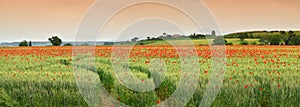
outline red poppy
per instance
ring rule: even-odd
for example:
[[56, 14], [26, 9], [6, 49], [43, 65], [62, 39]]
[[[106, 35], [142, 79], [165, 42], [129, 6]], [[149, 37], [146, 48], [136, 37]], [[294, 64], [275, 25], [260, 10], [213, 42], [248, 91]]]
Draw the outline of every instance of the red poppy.
[[158, 99], [156, 102], [156, 104], [160, 104], [162, 102]]

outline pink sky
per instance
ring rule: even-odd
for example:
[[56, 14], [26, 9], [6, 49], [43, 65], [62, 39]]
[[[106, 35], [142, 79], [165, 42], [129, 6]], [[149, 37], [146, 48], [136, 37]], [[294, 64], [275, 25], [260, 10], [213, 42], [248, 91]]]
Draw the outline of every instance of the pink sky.
[[[0, 41], [19, 41], [23, 39], [37, 41], [46, 41], [49, 36], [56, 34], [61, 35], [62, 40], [73, 40], [79, 23], [86, 10], [90, 7], [95, 0], [0, 0], [0, 37], [1, 37]], [[216, 18], [221, 28], [223, 33], [254, 30], [281, 30], [300, 29], [300, 15], [298, 11], [300, 10], [300, 0], [203, 0]]]

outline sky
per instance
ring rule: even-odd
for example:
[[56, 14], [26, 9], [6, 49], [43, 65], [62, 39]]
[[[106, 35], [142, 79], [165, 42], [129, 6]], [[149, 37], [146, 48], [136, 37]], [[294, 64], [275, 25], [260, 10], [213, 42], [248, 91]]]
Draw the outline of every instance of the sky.
[[[94, 0], [0, 0], [0, 42], [8, 42], [25, 40], [38, 41], [47, 41], [47, 39], [53, 35], [59, 35], [63, 40], [68, 41], [74, 40], [78, 26], [87, 9], [96, 1]], [[203, 0], [214, 16], [220, 26], [222, 34], [226, 34], [232, 32], [236, 32], [256, 30], [300, 30], [300, 15], [298, 11], [300, 10], [300, 0]], [[167, 21], [158, 19], [147, 19], [134, 23], [130, 23], [127, 28], [122, 30], [111, 27], [110, 29], [120, 30], [120, 34], [127, 35], [119, 38], [126, 39], [128, 35], [132, 36], [141, 35], [149, 36], [150, 35], [158, 35], [163, 32], [172, 33], [183, 33], [179, 30], [182, 25], [190, 23], [179, 22], [180, 26], [179, 26]], [[119, 23], [117, 18], [126, 18], [122, 13], [117, 15], [115, 20], [108, 24], [107, 32], [103, 33], [108, 35], [99, 40], [111, 40], [112, 36], [108, 32], [114, 32], [109, 30], [110, 26], [118, 26], [113, 23]], [[163, 7], [152, 10], [158, 13], [169, 9], [165, 7]], [[138, 16], [138, 14], [130, 14], [133, 16]], [[169, 14], [171, 17], [177, 14]], [[152, 5], [143, 5], [146, 7]], [[185, 18], [180, 16], [181, 20]], [[110, 2], [114, 4], [118, 2]], [[134, 10], [142, 10], [141, 8]], [[126, 11], [123, 12], [126, 16]], [[174, 19], [175, 21], [179, 19]], [[159, 26], [152, 26], [157, 25]]]

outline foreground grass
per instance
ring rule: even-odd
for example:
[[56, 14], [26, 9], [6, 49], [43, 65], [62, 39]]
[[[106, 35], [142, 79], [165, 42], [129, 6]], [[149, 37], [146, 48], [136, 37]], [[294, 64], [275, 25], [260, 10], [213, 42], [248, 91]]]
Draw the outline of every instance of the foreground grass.
[[[259, 46], [227, 46], [227, 58], [226, 67], [227, 71], [224, 76], [223, 86], [220, 87], [220, 91], [215, 100], [211, 106], [291, 106], [297, 106], [300, 99], [299, 90], [300, 92], [300, 76], [299, 72], [300, 56], [300, 52], [299, 47], [260, 46]], [[17, 106], [19, 104], [26, 107], [37, 106], [59, 106], [57, 107], [72, 106], [85, 107], [87, 104], [81, 95], [74, 79], [82, 78], [74, 75], [71, 54], [72, 48], [68, 47], [39, 47], [37, 48], [4, 48], [0, 49], [2, 51], [0, 59], [0, 75], [1, 97], [4, 96], [0, 101], [7, 103], [8, 105]], [[114, 71], [112, 67], [112, 62], [110, 57], [111, 51], [111, 47], [98, 47], [96, 51], [96, 69], [90, 69], [84, 67], [79, 69], [90, 70], [98, 75], [106, 90], [115, 99], [125, 104], [132, 106], [149, 106], [158, 104], [158, 100], [162, 102], [170, 97], [176, 90], [180, 78], [184, 78], [184, 74], [181, 73], [181, 63], [173, 49], [169, 47], [138, 47], [132, 52], [129, 61], [130, 72], [141, 81], [145, 81], [149, 79], [155, 79], [149, 72], [150, 63], [148, 63], [150, 59], [157, 58], [164, 62], [167, 68], [164, 81], [153, 91], [142, 93], [131, 90], [121, 84], [117, 79]], [[199, 58], [199, 65], [200, 69], [195, 93], [186, 105], [188, 106], [198, 106], [208, 86], [212, 67], [209, 47], [205, 46], [196, 47]], [[89, 63], [82, 62], [81, 64], [89, 66]], [[27, 54], [16, 54], [23, 52]]]

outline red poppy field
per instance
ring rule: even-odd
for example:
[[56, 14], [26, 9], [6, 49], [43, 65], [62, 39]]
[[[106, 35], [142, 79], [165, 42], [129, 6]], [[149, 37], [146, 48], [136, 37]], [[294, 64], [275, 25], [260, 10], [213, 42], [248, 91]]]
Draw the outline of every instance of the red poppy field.
[[[300, 47], [294, 46], [226, 46], [226, 60], [224, 61], [226, 68], [226, 72], [224, 72], [223, 84], [218, 94], [210, 106], [299, 106], [300, 96], [297, 92], [300, 92], [300, 75], [299, 71], [300, 57]], [[9, 106], [22, 106], [29, 107], [33, 105], [38, 106], [89, 106], [82, 97], [76, 84], [76, 79], [85, 79], [86, 84], [93, 81], [88, 78], [84, 78], [74, 73], [74, 69], [79, 69], [73, 66], [76, 61], [72, 56], [73, 47], [9, 47], [5, 48], [0, 48], [0, 93], [1, 91], [0, 103]], [[112, 47], [103, 47], [95, 47], [95, 54], [92, 54], [95, 59], [95, 64], [91, 64], [83, 62], [83, 65], [90, 66], [94, 66], [93, 72], [98, 76], [107, 92], [117, 101], [130, 106], [151, 106], [161, 104], [175, 93], [179, 84], [180, 79], [186, 77], [185, 73], [181, 72], [181, 60], [175, 49], [169, 46], [137, 46], [133, 47], [130, 53], [128, 61], [129, 63], [130, 73], [139, 79], [141, 83], [145, 83], [149, 80], [155, 80], [156, 77], [151, 76], [149, 69], [152, 59], [159, 59], [166, 69], [163, 81], [161, 81], [154, 90], [146, 92], [136, 92], [125, 87], [120, 83], [112, 66], [113, 62], [111, 57], [112, 53]], [[199, 67], [199, 72], [193, 77], [197, 79], [197, 82], [191, 86], [196, 88], [191, 97], [185, 104], [189, 107], [198, 106], [201, 102], [207, 87], [210, 83], [211, 74], [213, 66], [211, 57], [212, 53], [209, 46], [196, 46], [194, 51], [199, 59], [198, 65], [192, 65]]]

